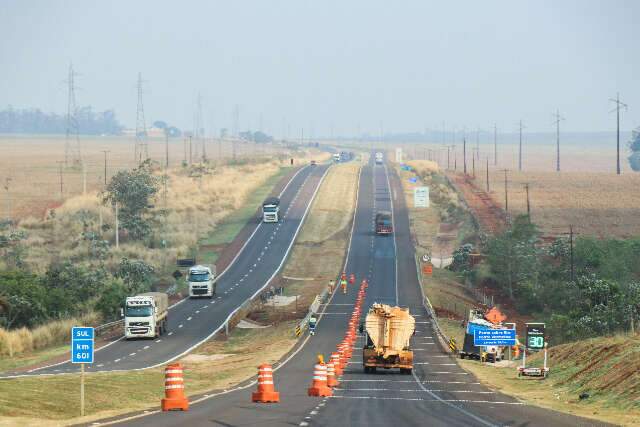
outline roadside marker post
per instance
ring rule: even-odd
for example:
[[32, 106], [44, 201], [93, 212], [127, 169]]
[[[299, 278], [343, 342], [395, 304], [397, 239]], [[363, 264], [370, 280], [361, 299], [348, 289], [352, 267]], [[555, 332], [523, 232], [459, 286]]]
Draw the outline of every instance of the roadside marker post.
[[94, 363], [94, 339], [95, 335], [93, 327], [72, 327], [71, 336], [71, 363], [76, 364], [80, 364], [81, 371], [80, 394], [80, 411], [82, 417], [85, 413], [85, 394], [84, 390], [85, 376], [85, 364], [90, 364]]

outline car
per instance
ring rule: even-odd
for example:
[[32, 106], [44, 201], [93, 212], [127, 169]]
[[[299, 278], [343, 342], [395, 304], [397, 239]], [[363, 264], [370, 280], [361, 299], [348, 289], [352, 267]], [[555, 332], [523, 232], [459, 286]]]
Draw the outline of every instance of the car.
[[310, 165], [312, 166], [316, 166], [317, 162], [316, 164], [316, 160], [311, 160]]

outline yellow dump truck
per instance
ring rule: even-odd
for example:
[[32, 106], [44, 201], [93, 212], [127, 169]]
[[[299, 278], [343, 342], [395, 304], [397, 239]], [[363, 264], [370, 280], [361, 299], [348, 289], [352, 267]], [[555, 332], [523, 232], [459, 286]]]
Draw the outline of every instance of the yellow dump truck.
[[413, 353], [410, 347], [410, 340], [415, 330], [415, 318], [409, 314], [409, 308], [392, 307], [388, 305], [374, 303], [365, 318], [364, 328], [366, 335], [366, 343], [363, 349], [363, 364], [365, 373], [374, 373], [377, 368], [391, 369], [399, 368], [402, 374], [411, 374], [413, 366]]

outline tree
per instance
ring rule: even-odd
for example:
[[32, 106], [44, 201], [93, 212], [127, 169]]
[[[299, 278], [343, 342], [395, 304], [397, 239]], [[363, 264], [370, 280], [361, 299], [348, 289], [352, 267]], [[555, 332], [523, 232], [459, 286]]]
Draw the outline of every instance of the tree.
[[150, 202], [159, 189], [159, 179], [152, 174], [150, 159], [146, 161], [138, 167], [129, 171], [119, 171], [110, 181], [103, 195], [103, 203], [114, 205], [118, 202], [119, 214], [119, 219], [123, 228], [128, 232], [130, 237], [136, 240], [141, 240], [150, 234], [151, 230], [150, 220], [147, 218], [150, 207]]
[[114, 276], [122, 280], [126, 287], [128, 294], [135, 294], [149, 290], [153, 279], [154, 268], [150, 265], [140, 260], [130, 260], [123, 257]]
[[629, 142], [629, 147], [632, 153], [628, 159], [632, 170], [636, 171], [640, 171], [640, 126], [632, 132], [632, 138]]
[[129, 295], [124, 283], [121, 279], [111, 279], [105, 286], [96, 304], [95, 308], [102, 314], [104, 319], [107, 320], [116, 319], [119, 315], [119, 310], [122, 305], [125, 298]]
[[6, 271], [0, 273], [0, 299], [2, 302], [0, 305], [0, 323], [6, 328], [29, 326], [34, 326], [43, 321], [47, 318], [47, 312], [44, 302], [46, 299], [46, 291], [35, 275], [30, 274], [20, 271]]

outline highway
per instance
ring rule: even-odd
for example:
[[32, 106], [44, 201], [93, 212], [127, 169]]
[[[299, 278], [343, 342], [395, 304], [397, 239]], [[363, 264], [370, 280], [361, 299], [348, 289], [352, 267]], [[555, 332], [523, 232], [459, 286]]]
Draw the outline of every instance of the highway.
[[[118, 340], [95, 352], [95, 364], [86, 366], [87, 372], [133, 370], [162, 365], [188, 352], [221, 329], [232, 312], [261, 291], [281, 267], [297, 234], [329, 165], [305, 166], [293, 176], [281, 194], [281, 211], [284, 219], [276, 224], [259, 224], [235, 260], [221, 276], [217, 282], [217, 295], [212, 299], [185, 299], [170, 309], [168, 317], [168, 332], [157, 339]], [[79, 366], [66, 362], [15, 376], [63, 374], [79, 371]], [[2, 377], [12, 377], [5, 373]]]
[[[357, 206], [346, 264], [347, 273], [355, 273], [358, 283], [365, 277], [370, 281], [365, 308], [374, 302], [397, 303], [409, 307], [416, 318], [416, 333], [412, 341], [415, 365], [413, 375], [402, 375], [397, 372], [383, 371], [376, 374], [363, 374], [360, 342], [332, 398], [308, 398], [306, 391], [310, 384], [317, 353], [328, 356], [343, 337], [357, 292], [357, 286], [350, 287], [348, 294], [336, 293], [323, 309], [315, 336], [305, 338], [292, 354], [275, 370], [274, 381], [280, 396], [280, 404], [251, 404], [250, 392], [256, 387], [250, 382], [241, 388], [202, 397], [193, 402], [189, 412], [152, 412], [148, 415], [134, 414], [120, 420], [120, 424], [130, 426], [174, 426], [178, 425], [201, 426], [340, 426], [344, 425], [399, 426], [427, 425], [432, 426], [586, 426], [603, 424], [527, 405], [482, 385], [470, 374], [459, 368], [453, 359], [439, 345], [426, 310], [422, 307], [406, 206], [398, 177], [383, 166], [375, 166], [372, 161], [361, 168]], [[392, 210], [395, 229], [394, 236], [376, 236], [374, 232], [374, 217], [377, 210]]]

